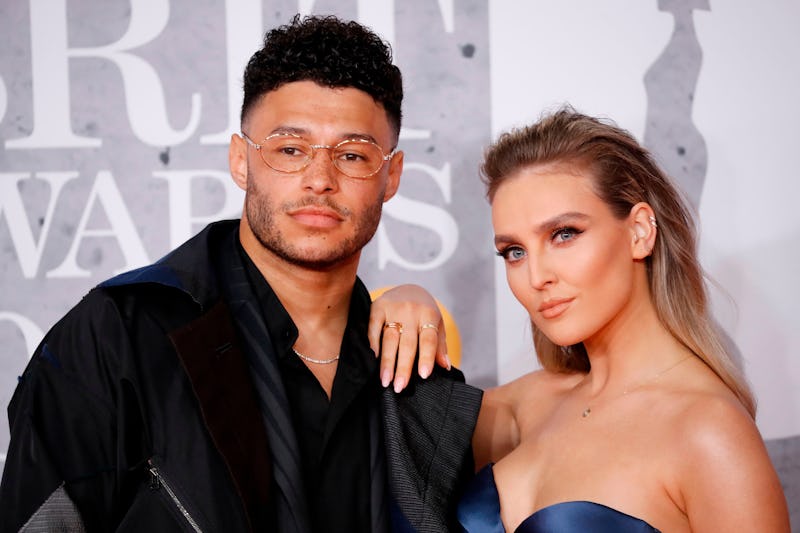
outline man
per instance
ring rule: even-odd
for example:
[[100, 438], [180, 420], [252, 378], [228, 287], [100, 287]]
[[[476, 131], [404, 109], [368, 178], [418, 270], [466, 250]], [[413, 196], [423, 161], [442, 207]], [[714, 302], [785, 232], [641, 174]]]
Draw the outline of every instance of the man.
[[[465, 384], [460, 373], [437, 368], [427, 381], [413, 381], [401, 395], [380, 387], [377, 362], [367, 340], [370, 296], [356, 275], [360, 252], [376, 230], [383, 203], [396, 194], [404, 158], [396, 148], [401, 122], [402, 82], [387, 45], [363, 26], [331, 17], [296, 19], [270, 32], [246, 68], [240, 134], [232, 136], [228, 158], [233, 179], [247, 193], [241, 221], [216, 222], [156, 264], [111, 279], [92, 291], [47, 334], [22, 377], [9, 409], [12, 436], [0, 494], [3, 531], [29, 530], [116, 531], [442, 531], [450, 527], [459, 483], [473, 472], [469, 445], [481, 394]], [[385, 336], [402, 334], [402, 324], [388, 323]]]

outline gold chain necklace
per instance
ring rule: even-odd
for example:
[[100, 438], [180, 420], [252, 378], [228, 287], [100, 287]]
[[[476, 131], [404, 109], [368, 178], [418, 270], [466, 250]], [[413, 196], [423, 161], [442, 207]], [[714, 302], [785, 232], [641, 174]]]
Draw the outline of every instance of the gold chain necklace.
[[300, 358], [305, 361], [312, 363], [319, 364], [328, 364], [332, 363], [336, 361], [340, 358], [340, 354], [333, 357], [325, 359], [316, 359], [305, 355], [301, 353], [294, 348], [292, 348], [293, 352]]
[[[685, 361], [694, 356], [691, 354], [674, 363], [663, 370], [660, 371], [651, 377], [643, 381], [632, 387], [627, 388], [617, 395], [606, 401], [609, 401], [616, 399], [626, 395], [642, 387], [655, 381], [671, 370], [675, 368]], [[591, 405], [587, 405], [581, 414], [582, 418], [587, 418], [592, 412]]]

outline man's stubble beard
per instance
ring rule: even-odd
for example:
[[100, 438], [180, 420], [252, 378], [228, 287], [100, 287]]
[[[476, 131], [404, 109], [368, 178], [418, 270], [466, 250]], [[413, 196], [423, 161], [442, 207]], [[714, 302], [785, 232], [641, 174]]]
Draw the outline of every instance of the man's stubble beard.
[[[268, 193], [260, 189], [254, 176], [248, 174], [248, 184], [245, 202], [245, 210], [250, 228], [258, 241], [264, 248], [285, 261], [300, 267], [321, 270], [333, 267], [348, 260], [360, 252], [375, 234], [381, 217], [384, 191], [381, 190], [374, 203], [366, 208], [355, 222], [355, 233], [324, 253], [315, 254], [313, 250], [305, 250], [289, 240], [275, 224], [276, 214]], [[342, 218], [348, 218], [352, 215], [351, 211], [337, 205], [327, 196], [309, 195], [299, 201], [292, 203], [285, 203], [279, 207], [278, 213], [310, 205], [324, 206], [335, 210]]]

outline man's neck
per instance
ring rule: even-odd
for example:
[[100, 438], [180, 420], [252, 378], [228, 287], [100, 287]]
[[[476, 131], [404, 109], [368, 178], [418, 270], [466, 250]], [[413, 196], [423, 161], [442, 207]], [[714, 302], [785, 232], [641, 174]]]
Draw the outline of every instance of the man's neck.
[[356, 277], [359, 257], [357, 255], [345, 262], [325, 269], [306, 268], [286, 261], [263, 247], [250, 232], [240, 232], [240, 238], [243, 248], [270, 286], [298, 328], [299, 336], [295, 346], [298, 351], [313, 358], [324, 359], [338, 354], [348, 317], [352, 293]]

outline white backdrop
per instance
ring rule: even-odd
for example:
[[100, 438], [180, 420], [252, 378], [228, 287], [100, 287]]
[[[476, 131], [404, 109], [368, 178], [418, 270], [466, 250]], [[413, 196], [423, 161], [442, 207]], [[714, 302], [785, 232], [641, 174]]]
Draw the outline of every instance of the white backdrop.
[[[242, 66], [266, 28], [288, 21], [293, 12], [332, 12], [367, 23], [391, 41], [403, 73], [407, 92], [402, 143], [409, 165], [398, 198], [388, 205], [379, 235], [365, 252], [361, 275], [373, 287], [414, 280], [429, 287], [453, 315], [460, 332], [461, 365], [471, 382], [484, 386], [511, 379], [536, 367], [526, 315], [507, 290], [502, 263], [493, 257], [488, 211], [476, 173], [481, 149], [503, 130], [535, 120], [542, 110], [567, 101], [586, 113], [611, 117], [646, 143], [675, 177], [699, 211], [702, 265], [719, 285], [713, 292], [715, 315], [735, 345], [759, 400], [758, 424], [781, 475], [796, 525], [800, 519], [800, 370], [794, 347], [800, 344], [800, 244], [800, 172], [794, 158], [800, 144], [800, 2], [796, 0], [458, 0], [110, 0], [100, 3], [77, 0], [10, 0], [0, 5], [0, 278], [0, 401], [6, 405], [28, 356], [45, 331], [93, 285], [116, 272], [156, 259], [212, 219], [237, 215], [241, 199], [227, 178], [225, 138], [236, 128]], [[7, 447], [7, 426], [0, 423], [0, 449]]]

